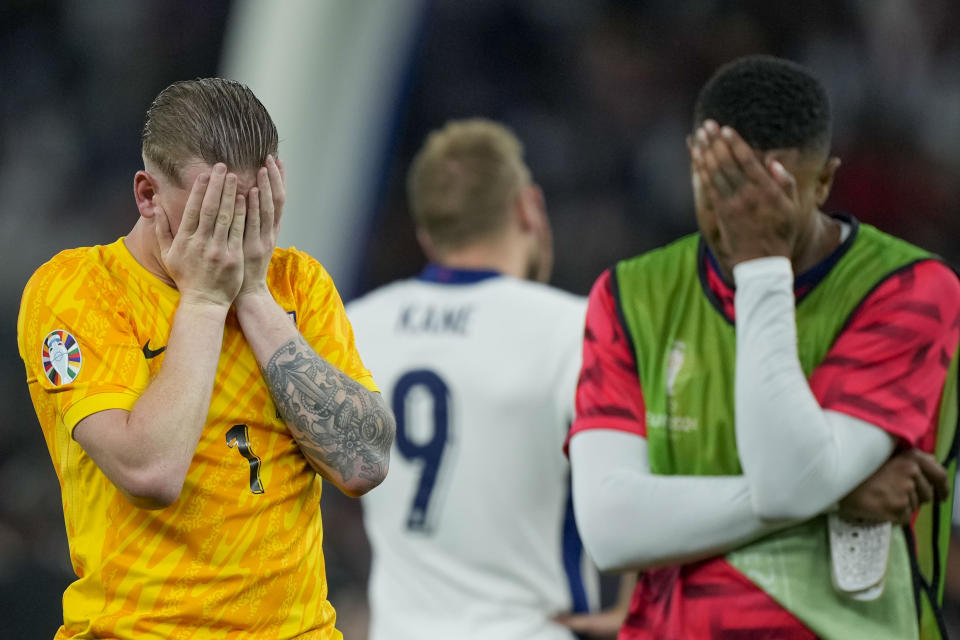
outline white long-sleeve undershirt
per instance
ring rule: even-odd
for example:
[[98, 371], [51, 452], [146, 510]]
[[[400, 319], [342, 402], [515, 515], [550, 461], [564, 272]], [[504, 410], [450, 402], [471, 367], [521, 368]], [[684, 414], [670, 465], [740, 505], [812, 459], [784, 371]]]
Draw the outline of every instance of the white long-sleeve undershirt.
[[786, 257], [770, 257], [745, 262], [734, 267], [737, 347], [737, 366], [735, 383], [736, 437], [742, 469], [749, 485], [754, 512], [761, 517], [803, 519], [813, 516], [848, 493], [886, 460], [895, 448], [895, 439], [885, 431], [862, 420], [843, 421], [840, 428], [829, 420], [810, 389], [798, 358], [792, 266]]
[[576, 520], [583, 543], [598, 567], [604, 571], [645, 569], [657, 566], [681, 564], [720, 554], [774, 530], [783, 523], [762, 520], [754, 514], [746, 480], [743, 476], [664, 476], [652, 474], [649, 467], [646, 439], [633, 434], [614, 430], [596, 429], [579, 432], [571, 439], [569, 451], [571, 461], [573, 498]]
[[601, 429], [578, 432], [570, 441], [575, 513], [584, 544], [602, 570], [638, 569], [689, 562], [723, 553], [783, 526], [821, 513], [874, 472], [892, 453], [896, 441], [882, 429], [846, 414], [823, 410], [811, 392], [797, 357], [793, 281], [790, 263], [784, 258], [764, 258], [736, 266], [737, 360], [735, 395], [737, 440], [744, 476], [657, 476], [650, 472], [645, 439], [634, 434]]

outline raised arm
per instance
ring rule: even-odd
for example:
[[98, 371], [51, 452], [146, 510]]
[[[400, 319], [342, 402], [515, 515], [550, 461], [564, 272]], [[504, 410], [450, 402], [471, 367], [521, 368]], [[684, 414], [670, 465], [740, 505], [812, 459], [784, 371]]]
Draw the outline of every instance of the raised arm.
[[[779, 162], [768, 160], [766, 167], [748, 145], [732, 129], [721, 130], [710, 121], [698, 132], [692, 159], [718, 223], [737, 285], [736, 300], [737, 355], [736, 389], [737, 443], [745, 475], [750, 483], [755, 512], [767, 518], [805, 518], [817, 514], [859, 485], [888, 459], [896, 443], [897, 428], [887, 428], [881, 412], [850, 411], [850, 407], [840, 406], [841, 412], [824, 409], [805, 378], [798, 356], [791, 258], [796, 240], [800, 203], [796, 183]], [[855, 352], [864, 355], [849, 376], [863, 379], [865, 369], [895, 367], [906, 356], [914, 368], [929, 366], [915, 360], [924, 353], [922, 342], [912, 343], [906, 336], [925, 332], [901, 331], [895, 338], [883, 333], [872, 334], [870, 343]], [[927, 430], [933, 415], [918, 415], [908, 401], [899, 422], [916, 422], [921, 433]], [[936, 393], [944, 381], [945, 369], [938, 384], [919, 385]], [[895, 383], [893, 390], [918, 399], [907, 388]], [[876, 404], [875, 398], [864, 396], [858, 405]], [[930, 411], [937, 404], [934, 397], [927, 405]], [[923, 493], [930, 494], [930, 486], [920, 486]], [[945, 327], [931, 331], [931, 339]]]
[[601, 570], [627, 570], [682, 563], [715, 555], [775, 529], [779, 523], [764, 522], [753, 513], [747, 482], [742, 476], [710, 477], [652, 475], [647, 456], [645, 406], [638, 374], [626, 334], [617, 315], [609, 272], [600, 277], [590, 294], [583, 350], [583, 366], [576, 394], [576, 416], [569, 445], [575, 514], [585, 546]]
[[245, 200], [236, 197], [236, 177], [219, 163], [211, 174], [202, 174], [194, 184], [175, 238], [165, 213], [155, 201], [155, 225], [163, 262], [181, 293], [161, 368], [130, 411], [111, 409], [91, 414], [77, 423], [72, 435], [115, 486], [140, 508], [164, 508], [177, 500], [202, 431], [209, 408], [216, 368], [219, 360], [226, 314], [242, 282], [242, 244]]
[[284, 311], [268, 294], [260, 298], [248, 298], [238, 309], [238, 317], [267, 382], [272, 396], [291, 433], [304, 455], [316, 471], [351, 497], [358, 497], [378, 485], [386, 476], [395, 426], [392, 414], [379, 394], [369, 390], [317, 354], [298, 332]]
[[282, 165], [269, 156], [267, 166], [258, 170], [257, 187], [248, 192], [248, 218], [244, 242], [245, 273], [243, 286], [236, 300], [237, 315], [242, 330], [256, 357], [275, 403], [303, 454], [314, 469], [348, 495], [356, 498], [378, 485], [386, 476], [395, 428], [393, 416], [380, 394], [369, 390], [318, 354], [307, 342], [273, 298], [266, 284], [266, 274], [275, 244], [284, 200]]
[[[577, 414], [569, 444], [575, 513], [585, 546], [601, 570], [634, 570], [696, 561], [724, 553], [797, 520], [771, 520], [756, 513], [749, 480], [743, 476], [659, 476], [650, 472], [645, 435], [644, 404], [635, 366], [616, 313], [606, 273], [593, 288], [588, 308], [582, 370], [577, 393]], [[894, 458], [847, 496], [841, 505], [858, 515], [880, 520], [899, 521], [916, 508], [918, 483], [938, 480], [943, 470], [921, 452], [910, 451]], [[854, 420], [842, 415], [835, 428], [843, 429], [843, 419]]]

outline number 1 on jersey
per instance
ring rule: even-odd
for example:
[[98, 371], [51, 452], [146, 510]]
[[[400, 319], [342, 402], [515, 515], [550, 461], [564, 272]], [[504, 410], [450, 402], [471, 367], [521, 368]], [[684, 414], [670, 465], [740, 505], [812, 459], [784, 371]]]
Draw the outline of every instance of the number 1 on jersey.
[[260, 477], [260, 470], [261, 460], [253, 453], [250, 444], [247, 424], [237, 424], [230, 428], [226, 434], [226, 443], [229, 448], [237, 448], [239, 452], [249, 462], [250, 482], [250, 491], [255, 494], [261, 494], [265, 492]]
[[[439, 470], [449, 435], [449, 390], [446, 384], [435, 372], [423, 369], [410, 371], [400, 377], [395, 386], [392, 401], [392, 407], [396, 420], [396, 444], [399, 452], [406, 460], [423, 462], [421, 474], [407, 520], [407, 528], [414, 531], [429, 532], [431, 528], [428, 519], [431, 497], [435, 489]], [[411, 440], [407, 412], [411, 392], [418, 387], [423, 388], [430, 396], [432, 403], [432, 436], [426, 443], [419, 444]]]

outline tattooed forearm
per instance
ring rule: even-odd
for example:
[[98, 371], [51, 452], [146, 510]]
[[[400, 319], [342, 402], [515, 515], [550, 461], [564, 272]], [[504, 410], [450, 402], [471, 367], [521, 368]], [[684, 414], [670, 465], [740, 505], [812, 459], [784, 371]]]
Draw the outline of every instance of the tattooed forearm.
[[385, 476], [395, 428], [393, 416], [379, 395], [371, 392], [316, 354], [301, 336], [284, 344], [271, 358], [263, 372], [277, 407], [307, 458], [339, 473], [345, 483], [357, 478], [378, 484]]

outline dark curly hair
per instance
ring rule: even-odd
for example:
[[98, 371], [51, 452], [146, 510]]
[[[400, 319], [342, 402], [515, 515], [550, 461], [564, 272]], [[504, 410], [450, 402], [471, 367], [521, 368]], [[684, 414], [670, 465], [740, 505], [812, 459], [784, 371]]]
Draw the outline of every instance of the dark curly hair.
[[694, 130], [708, 119], [715, 120], [719, 125], [732, 127], [754, 148], [761, 151], [784, 148], [795, 148], [805, 151], [829, 151], [831, 135], [831, 120], [829, 100], [822, 84], [812, 71], [794, 62], [770, 56], [758, 55], [739, 58], [720, 67], [701, 89], [694, 108]]

